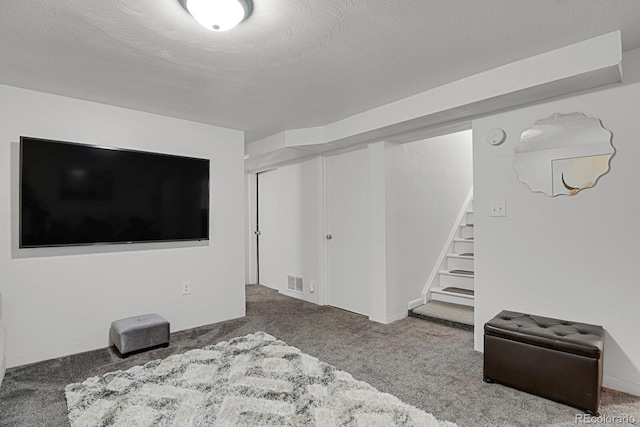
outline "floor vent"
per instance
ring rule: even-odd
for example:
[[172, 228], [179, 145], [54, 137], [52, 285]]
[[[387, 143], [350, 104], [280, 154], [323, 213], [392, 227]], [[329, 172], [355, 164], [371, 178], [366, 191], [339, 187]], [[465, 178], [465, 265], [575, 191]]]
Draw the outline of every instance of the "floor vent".
[[288, 289], [293, 291], [302, 292], [303, 292], [303, 278], [301, 277], [296, 276], [288, 275]]

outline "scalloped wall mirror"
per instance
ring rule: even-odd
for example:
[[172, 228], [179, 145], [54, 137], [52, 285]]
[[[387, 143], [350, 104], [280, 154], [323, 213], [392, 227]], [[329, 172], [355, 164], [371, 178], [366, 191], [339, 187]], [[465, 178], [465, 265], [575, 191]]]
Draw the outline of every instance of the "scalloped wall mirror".
[[603, 127], [599, 119], [590, 117], [578, 112], [567, 114], [556, 113], [549, 117], [535, 122], [533, 126], [523, 132], [520, 140], [516, 147], [513, 165], [518, 174], [519, 179], [535, 192], [541, 192], [549, 196], [574, 195], [584, 189], [593, 187], [599, 178], [609, 171], [609, 162], [615, 151], [611, 142], [612, 133]]

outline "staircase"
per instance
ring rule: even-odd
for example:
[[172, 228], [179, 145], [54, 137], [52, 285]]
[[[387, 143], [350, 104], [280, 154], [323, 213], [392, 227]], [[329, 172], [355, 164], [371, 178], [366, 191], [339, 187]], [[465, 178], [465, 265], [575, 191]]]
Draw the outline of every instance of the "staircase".
[[473, 201], [471, 197], [461, 213], [459, 223], [453, 231], [446, 248], [440, 258], [439, 266], [436, 274], [432, 274], [430, 282], [426, 285], [423, 299], [425, 303], [409, 311], [410, 316], [422, 318], [473, 331], [474, 283], [474, 236]]

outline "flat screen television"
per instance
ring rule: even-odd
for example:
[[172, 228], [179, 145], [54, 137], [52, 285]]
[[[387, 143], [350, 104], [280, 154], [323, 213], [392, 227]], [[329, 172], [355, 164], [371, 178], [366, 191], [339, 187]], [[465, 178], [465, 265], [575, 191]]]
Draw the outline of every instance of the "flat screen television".
[[23, 248], [149, 242], [209, 240], [209, 159], [203, 159], [41, 139], [22, 136], [20, 140], [20, 185], [19, 246]]

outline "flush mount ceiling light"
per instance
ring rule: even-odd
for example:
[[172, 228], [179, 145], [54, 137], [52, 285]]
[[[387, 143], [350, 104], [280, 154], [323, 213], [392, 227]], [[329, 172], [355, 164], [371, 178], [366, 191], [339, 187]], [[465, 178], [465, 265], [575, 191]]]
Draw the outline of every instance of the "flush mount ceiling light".
[[253, 8], [252, 0], [180, 0], [181, 4], [194, 18], [199, 23], [204, 27], [210, 30], [217, 31], [225, 31], [230, 30], [249, 17]]

